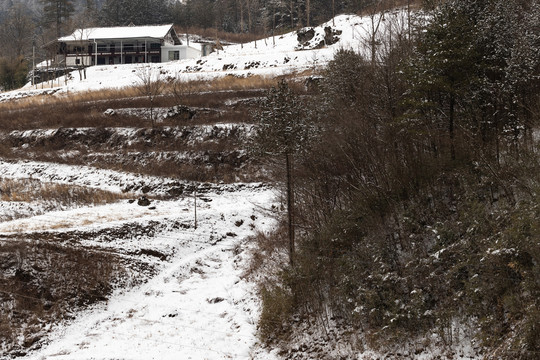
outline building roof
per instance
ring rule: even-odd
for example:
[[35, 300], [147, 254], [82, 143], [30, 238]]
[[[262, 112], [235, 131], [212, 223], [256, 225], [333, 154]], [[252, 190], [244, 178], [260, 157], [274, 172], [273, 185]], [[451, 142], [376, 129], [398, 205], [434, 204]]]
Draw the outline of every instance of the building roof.
[[79, 29], [76, 30], [70, 35], [59, 38], [58, 41], [62, 42], [100, 39], [104, 40], [144, 38], [148, 38], [163, 39], [173, 27], [172, 23], [165, 25], [137, 26], [108, 27]]

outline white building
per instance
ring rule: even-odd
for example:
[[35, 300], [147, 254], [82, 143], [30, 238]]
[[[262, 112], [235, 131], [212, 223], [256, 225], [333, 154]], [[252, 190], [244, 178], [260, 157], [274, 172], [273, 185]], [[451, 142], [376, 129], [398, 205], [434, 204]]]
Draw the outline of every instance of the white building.
[[69, 67], [113, 64], [146, 63], [150, 62], [155, 63], [191, 58], [201, 57], [201, 50], [182, 44], [175, 31], [173, 25], [168, 25], [146, 26], [135, 26], [77, 29], [70, 35], [58, 39], [56, 43], [57, 63], [64, 63]]

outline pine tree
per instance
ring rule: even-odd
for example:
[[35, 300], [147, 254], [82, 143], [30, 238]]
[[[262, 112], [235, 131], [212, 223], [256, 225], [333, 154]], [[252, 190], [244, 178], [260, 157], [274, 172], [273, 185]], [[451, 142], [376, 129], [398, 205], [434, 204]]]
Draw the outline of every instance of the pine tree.
[[168, 4], [166, 0], [107, 0], [104, 5], [101, 11], [101, 24], [109, 26], [117, 26], [128, 25], [132, 23], [135, 25], [149, 25], [162, 24], [170, 21], [169, 8]]
[[43, 6], [43, 16], [42, 21], [45, 27], [50, 29], [54, 29], [55, 33], [57, 37], [64, 35], [67, 30], [67, 23], [70, 18], [74, 12], [74, 6], [73, 1], [69, 0], [40, 0]]
[[294, 200], [293, 177], [293, 159], [295, 155], [300, 153], [306, 149], [312, 137], [312, 131], [313, 127], [309, 124], [305, 107], [301, 102], [299, 97], [295, 94], [285, 81], [281, 81], [277, 87], [271, 89], [263, 100], [259, 109], [252, 116], [258, 124], [256, 134], [252, 140], [254, 153], [261, 155], [282, 156], [285, 162], [288, 223], [289, 245], [289, 257], [291, 266], [294, 266], [295, 237], [294, 222]]
[[[434, 149], [449, 148], [452, 160], [456, 156], [455, 145], [457, 129], [470, 139], [482, 144], [484, 149], [491, 149], [496, 160], [500, 160], [502, 143], [511, 142], [515, 148], [524, 131], [530, 128], [533, 115], [530, 104], [534, 101], [531, 96], [538, 87], [540, 60], [540, 46], [538, 38], [539, 5], [534, 1], [481, 0], [477, 1], [456, 0], [447, 3], [434, 10], [431, 21], [419, 39], [416, 51], [409, 63], [408, 72], [410, 104], [414, 110], [411, 114], [411, 124], [428, 133]], [[440, 135], [443, 128], [447, 131], [449, 141], [441, 141]], [[494, 146], [485, 148], [487, 144]]]
[[[460, 113], [458, 109], [462, 107], [470, 94], [471, 84], [477, 82], [477, 66], [480, 60], [474, 44], [475, 28], [474, 22], [471, 18], [472, 14], [467, 11], [462, 7], [452, 2], [435, 10], [431, 21], [418, 41], [418, 45], [410, 62], [408, 78], [411, 91], [409, 100], [415, 99], [411, 104], [415, 110], [414, 117], [421, 129], [430, 129], [432, 148], [437, 152], [444, 148], [449, 149], [450, 158], [455, 159], [455, 130]], [[442, 133], [445, 128], [448, 135], [447, 140], [441, 140], [438, 134]]]

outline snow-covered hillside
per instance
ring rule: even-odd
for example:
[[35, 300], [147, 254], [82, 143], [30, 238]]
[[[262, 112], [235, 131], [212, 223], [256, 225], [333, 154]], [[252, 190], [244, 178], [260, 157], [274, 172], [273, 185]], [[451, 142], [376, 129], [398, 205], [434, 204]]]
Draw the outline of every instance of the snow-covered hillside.
[[[273, 359], [274, 355], [257, 347], [256, 327], [259, 310], [259, 304], [255, 285], [244, 277], [254, 246], [249, 240], [250, 235], [271, 230], [275, 225], [274, 190], [255, 184], [230, 184], [232, 185], [198, 186], [203, 193], [196, 204], [192, 195], [168, 200], [152, 200], [150, 206], [141, 206], [136, 202], [125, 200], [111, 204], [47, 212], [43, 214], [0, 223], [0, 236], [7, 242], [13, 237], [30, 239], [49, 234], [69, 239], [70, 245], [85, 249], [91, 252], [102, 251], [118, 254], [128, 262], [143, 262], [157, 270], [157, 276], [149, 275], [143, 285], [118, 289], [107, 301], [96, 304], [76, 316], [74, 321], [67, 322], [44, 332], [46, 341], [25, 357], [29, 359], [179, 359], [241, 359], [246, 358]], [[9, 163], [1, 162], [2, 178], [31, 178], [38, 181], [97, 187], [117, 191], [127, 182], [143, 182], [149, 185], [166, 180], [108, 171], [101, 171], [84, 167], [25, 162]], [[11, 208], [0, 201], [0, 213], [11, 212]], [[18, 335], [21, 344], [27, 341], [25, 335]]]
[[[0, 101], [29, 96], [36, 94], [55, 92], [59, 93], [127, 87], [141, 83], [137, 73], [139, 68], [149, 66], [155, 68], [159, 72], [162, 79], [179, 78], [186, 81], [193, 80], [210, 80], [230, 75], [241, 77], [256, 75], [273, 77], [285, 74], [296, 73], [323, 66], [332, 58], [338, 49], [351, 49], [368, 54], [372, 35], [375, 29], [377, 44], [381, 43], [378, 39], [388, 36], [390, 30], [394, 33], [406, 25], [406, 12], [397, 10], [381, 16], [377, 15], [373, 18], [369, 16], [341, 15], [326, 23], [314, 28], [312, 33], [309, 28], [244, 44], [229, 45], [205, 57], [158, 64], [132, 64], [99, 66], [87, 68], [87, 80], [81, 80], [77, 70], [68, 75], [68, 80], [62, 77], [55, 81], [51, 91], [50, 84], [27, 85], [24, 89], [0, 94]], [[308, 40], [299, 43], [298, 32], [308, 32]], [[326, 45], [330, 38], [332, 44]]]

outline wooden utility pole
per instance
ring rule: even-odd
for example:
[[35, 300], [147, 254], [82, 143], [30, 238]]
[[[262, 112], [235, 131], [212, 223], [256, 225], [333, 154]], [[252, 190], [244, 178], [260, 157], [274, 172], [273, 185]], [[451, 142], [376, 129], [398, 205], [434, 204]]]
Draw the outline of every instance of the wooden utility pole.
[[194, 191], [194, 227], [196, 230], [198, 226], [197, 219], [197, 187], [195, 184]]
[[35, 84], [35, 67], [36, 69], [35, 62], [35, 39], [33, 39], [32, 46], [32, 74], [31, 83], [33, 87]]
[[332, 21], [334, 27], [335, 25], [335, 0], [332, 0]]

